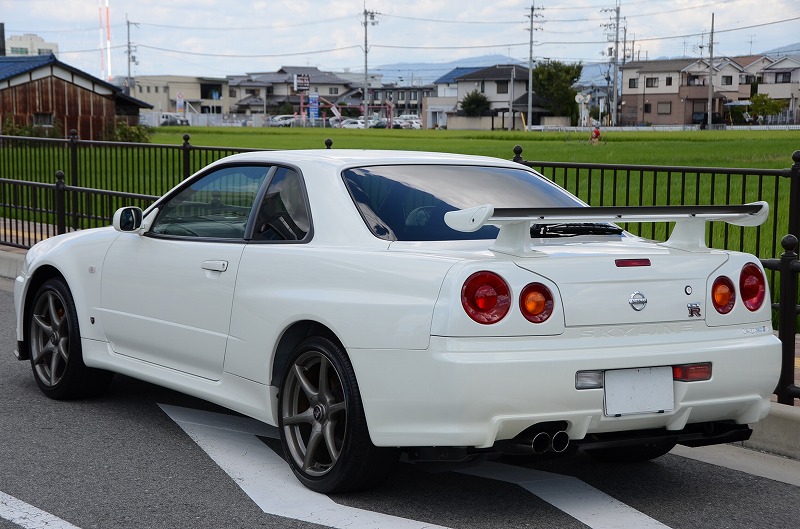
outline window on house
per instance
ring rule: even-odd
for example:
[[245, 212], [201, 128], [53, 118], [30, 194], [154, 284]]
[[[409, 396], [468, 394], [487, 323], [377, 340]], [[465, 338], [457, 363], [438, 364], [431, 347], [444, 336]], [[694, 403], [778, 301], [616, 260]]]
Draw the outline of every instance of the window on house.
[[410, 94], [410, 100], [412, 101], [416, 101], [418, 98], [418, 92], [416, 91], [411, 91]]
[[52, 113], [34, 113], [34, 126], [40, 126], [49, 127], [53, 126], [53, 117]]
[[157, 86], [154, 87], [154, 92], [157, 93], [159, 93], [159, 87]]
[[658, 103], [657, 104], [657, 114], [671, 114], [671, 102], [660, 102]]
[[500, 94], [507, 94], [509, 90], [509, 82], [507, 81], [497, 81], [496, 83], [497, 93]]
[[48, 55], [53, 54], [53, 50], [51, 49], [42, 48], [37, 50], [38, 55]]
[[405, 91], [398, 91], [398, 101], [404, 101], [405, 99]]
[[28, 50], [27, 48], [15, 47], [11, 47], [10, 50], [11, 55], [28, 55]]
[[733, 80], [732, 76], [722, 76], [721, 80], [721, 84], [724, 86], [729, 86], [733, 84]]
[[234, 88], [230, 88], [229, 91], [229, 97], [232, 98], [236, 98], [236, 91]]
[[209, 83], [207, 84], [200, 84], [200, 95], [201, 99], [219, 100], [221, 98], [222, 90], [222, 84], [213, 84]]
[[671, 76], [669, 76], [665, 78], [665, 85], [668, 86], [672, 86], [672, 80], [673, 80]]
[[141, 93], [142, 93], [143, 89], [142, 85], [137, 85], [138, 89], [138, 92]]
[[151, 92], [151, 87], [149, 86], [146, 87], [146, 92], [149, 93]]
[[776, 73], [776, 83], [790, 83], [791, 81], [791, 73], [789, 72], [778, 72], [780, 73]]
[[[328, 92], [329, 95], [338, 95], [339, 93], [339, 87], [329, 87]], [[377, 96], [378, 92], [377, 94], [376, 92], [376, 98]]]
[[651, 104], [649, 103], [645, 103], [644, 106], [644, 113], [647, 114], [651, 113], [652, 109], [651, 108]]
[[629, 88], [634, 89], [638, 88], [638, 79], [636, 78], [632, 78], [630, 79], [629, 80]]
[[485, 82], [483, 81], [481, 81], [480, 86], [480, 93], [485, 93]]
[[659, 87], [658, 78], [655, 77], [645, 78], [645, 86], [648, 88]]

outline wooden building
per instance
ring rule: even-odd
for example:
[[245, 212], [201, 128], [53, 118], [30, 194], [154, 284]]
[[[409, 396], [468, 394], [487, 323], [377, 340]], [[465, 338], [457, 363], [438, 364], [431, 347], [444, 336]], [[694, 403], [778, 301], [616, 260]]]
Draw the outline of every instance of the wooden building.
[[99, 140], [103, 138], [104, 131], [118, 119], [123, 119], [130, 125], [138, 124], [139, 110], [153, 106], [126, 95], [120, 88], [59, 61], [52, 55], [0, 57], [0, 132], [5, 122], [20, 126], [52, 127], [63, 132], [65, 138], [73, 128], [78, 131], [78, 138]]

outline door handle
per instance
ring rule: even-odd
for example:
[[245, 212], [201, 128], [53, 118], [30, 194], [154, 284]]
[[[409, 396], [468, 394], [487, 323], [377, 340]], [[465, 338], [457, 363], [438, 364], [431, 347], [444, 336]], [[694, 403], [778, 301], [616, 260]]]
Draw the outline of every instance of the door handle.
[[213, 271], [218, 272], [225, 272], [228, 266], [228, 262], [223, 260], [208, 260], [203, 262], [202, 267], [205, 270]]

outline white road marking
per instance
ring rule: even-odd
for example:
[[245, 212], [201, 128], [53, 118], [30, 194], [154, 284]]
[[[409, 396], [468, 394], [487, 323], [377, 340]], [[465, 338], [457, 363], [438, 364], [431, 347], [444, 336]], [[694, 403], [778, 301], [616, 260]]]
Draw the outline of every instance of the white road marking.
[[256, 435], [278, 438], [277, 429], [251, 419], [164, 405], [159, 406], [209, 455], [264, 512], [297, 520], [343, 529], [379, 528], [384, 529], [447, 529], [440, 526], [340, 505], [325, 495], [308, 490], [295, 478], [285, 461], [256, 437]]
[[79, 529], [79, 528], [59, 518], [0, 491], [0, 517], [13, 523], [25, 529]]
[[667, 526], [573, 477], [509, 465], [487, 462], [477, 466], [460, 470], [459, 472], [475, 476], [516, 484], [593, 529], [620, 529], [625, 528], [648, 529], [669, 529]]
[[[309, 491], [297, 481], [285, 461], [254, 436], [259, 435], [278, 439], [278, 430], [253, 419], [165, 405], [159, 406], [204, 450], [219, 464], [264, 512], [337, 528], [356, 529], [378, 527], [389, 529], [442, 527], [339, 505], [326, 496]], [[485, 462], [477, 466], [453, 470], [466, 474], [516, 484], [590, 527], [594, 529], [669, 529], [667, 526], [573, 477], [496, 463]]]

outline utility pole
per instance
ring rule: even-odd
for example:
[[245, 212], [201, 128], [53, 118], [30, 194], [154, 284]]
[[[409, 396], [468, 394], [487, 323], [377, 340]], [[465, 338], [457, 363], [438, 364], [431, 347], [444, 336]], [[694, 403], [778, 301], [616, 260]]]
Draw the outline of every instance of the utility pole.
[[138, 64], [136, 57], [132, 54], [136, 51], [135, 46], [131, 46], [130, 29], [131, 24], [138, 25], [129, 21], [127, 13], [126, 14], [127, 36], [127, 67], [126, 90], [126, 95], [131, 95], [134, 85], [131, 73], [131, 64]]
[[712, 110], [713, 106], [713, 62], [714, 56], [713, 52], [714, 32], [714, 13], [712, 13], [711, 32], [708, 46], [709, 48], [709, 83], [708, 87], [707, 120], [707, 125], [710, 130], [713, 122], [712, 118], [713, 114]]
[[603, 26], [609, 28], [613, 25], [614, 33], [614, 44], [612, 62], [613, 60], [612, 100], [611, 113], [611, 125], [616, 127], [618, 120], [618, 83], [619, 69], [620, 17], [620, 0], [616, 0], [616, 4], [614, 9], [605, 9], [601, 11], [614, 11], [614, 22]]
[[533, 90], [532, 86], [533, 76], [533, 31], [542, 29], [540, 27], [534, 28], [534, 17], [540, 17], [541, 15], [535, 13], [536, 9], [533, 1], [530, 8], [529, 23], [530, 23], [529, 30], [529, 52], [528, 75], [528, 89], [527, 112], [526, 129], [530, 130], [532, 115], [532, 100]]
[[368, 108], [367, 94], [368, 92], [368, 25], [377, 25], [378, 22], [375, 19], [376, 12], [367, 10], [365, 4], [363, 13], [364, 19], [363, 23], [364, 29], [364, 83], [362, 97], [362, 101], [363, 113], [366, 127]]

